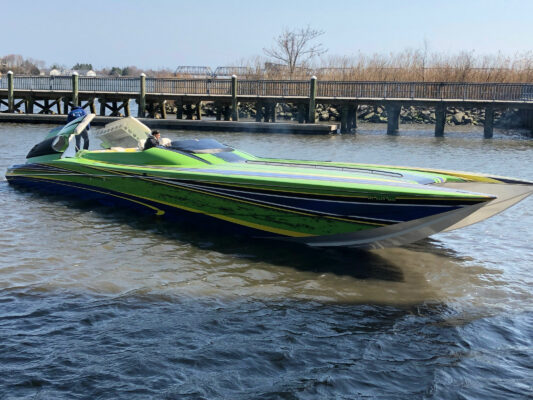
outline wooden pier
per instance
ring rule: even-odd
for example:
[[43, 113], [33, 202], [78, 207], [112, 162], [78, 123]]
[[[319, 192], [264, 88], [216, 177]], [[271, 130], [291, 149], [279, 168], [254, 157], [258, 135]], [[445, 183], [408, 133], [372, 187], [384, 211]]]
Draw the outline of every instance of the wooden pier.
[[[156, 119], [152, 118], [139, 118], [139, 120], [152, 129], [190, 130], [199, 131], [224, 132], [247, 132], [270, 133], [313, 134], [328, 134], [337, 132], [337, 124], [313, 124], [279, 123], [274, 124], [259, 122], [244, 122], [201, 120]], [[61, 125], [66, 123], [67, 115], [26, 114], [6, 113], [0, 113], [0, 123], [17, 123], [50, 124]], [[104, 116], [97, 116], [92, 121], [90, 125], [101, 126], [121, 118], [122, 117]]]
[[485, 109], [485, 137], [492, 138], [494, 111], [508, 108], [521, 109], [527, 115], [532, 116], [528, 120], [533, 131], [533, 84], [406, 82], [359, 82], [319, 81], [315, 76], [308, 80], [239, 80], [235, 75], [229, 79], [206, 78], [202, 79], [148, 78], [143, 74], [137, 78], [80, 77], [76, 74], [69, 77], [27, 76], [16, 76], [10, 73], [0, 78], [0, 108], [2, 104], [8, 113], [41, 114], [67, 114], [71, 106], [81, 106], [96, 114], [96, 104], [99, 103], [99, 116], [131, 115], [130, 100], [138, 104], [138, 117], [152, 118], [158, 113], [164, 121], [167, 117], [166, 102], [173, 102], [177, 110], [176, 119], [181, 121], [184, 116], [192, 120], [194, 108], [198, 120], [202, 119], [201, 102], [211, 102], [215, 105], [217, 121], [239, 121], [239, 103], [254, 103], [257, 112], [255, 121], [267, 123], [276, 122], [275, 106], [280, 103], [293, 104], [298, 110], [297, 121], [302, 124], [314, 124], [316, 120], [316, 104], [328, 104], [336, 107], [341, 113], [340, 129], [342, 133], [353, 132], [357, 129], [356, 113], [359, 105], [385, 106], [388, 115], [387, 134], [394, 134], [398, 131], [401, 107], [418, 106], [434, 108], [436, 117], [435, 136], [444, 136], [447, 108], [454, 107]]

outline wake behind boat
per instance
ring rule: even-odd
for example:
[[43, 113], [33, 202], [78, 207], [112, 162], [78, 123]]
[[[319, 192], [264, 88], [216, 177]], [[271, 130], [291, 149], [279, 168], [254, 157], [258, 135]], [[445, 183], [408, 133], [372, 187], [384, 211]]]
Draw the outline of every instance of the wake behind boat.
[[235, 231], [256, 237], [280, 239], [304, 243], [311, 246], [341, 246], [371, 248], [398, 246], [419, 240], [439, 232], [460, 228], [483, 220], [508, 208], [533, 192], [533, 182], [470, 173], [402, 167], [348, 163], [303, 161], [257, 157], [210, 139], [171, 141], [168, 145], [142, 150], [151, 130], [132, 116], [110, 123], [96, 133], [102, 144], [103, 150], [81, 150], [72, 157], [65, 157], [71, 139], [82, 132], [95, 115], [88, 115], [50, 132], [44, 140], [32, 148], [25, 164], [12, 166], [5, 175], [9, 183], [47, 191], [94, 199], [109, 205], [126, 205], [164, 217], [175, 217], [194, 221], [198, 224], [211, 223], [228, 227]]

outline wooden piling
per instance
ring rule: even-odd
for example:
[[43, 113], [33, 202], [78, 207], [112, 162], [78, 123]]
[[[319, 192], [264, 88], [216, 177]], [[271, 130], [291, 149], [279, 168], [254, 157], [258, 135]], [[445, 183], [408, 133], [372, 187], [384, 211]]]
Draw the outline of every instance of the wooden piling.
[[389, 135], [393, 135], [397, 133], [398, 132], [399, 124], [399, 113], [400, 115], [401, 106], [400, 106], [396, 104], [388, 104], [390, 105], [386, 105], [387, 115], [387, 134]]
[[201, 107], [202, 103], [201, 101], [196, 104], [196, 119], [198, 120], [202, 120], [202, 116]]
[[95, 114], [96, 114], [95, 100], [94, 98], [90, 100], [89, 105], [90, 113]]
[[161, 113], [161, 117], [162, 119], [166, 119], [167, 115], [166, 108], [166, 100], [162, 100], [160, 103]]
[[28, 98], [26, 101], [25, 108], [26, 114], [33, 114], [34, 112], [34, 99], [32, 98]]
[[124, 104], [125, 116], [127, 117], [131, 116], [130, 105], [129, 103], [129, 99], [126, 99], [123, 104]]
[[305, 121], [305, 106], [303, 103], [299, 103], [298, 106], [298, 112], [297, 116], [298, 120], [298, 123], [304, 123]]
[[100, 116], [105, 116], [105, 109], [106, 99], [100, 98], [99, 97], [100, 111]]
[[273, 103], [270, 105], [271, 109], [270, 115], [271, 119], [272, 120], [270, 121], [275, 123], [277, 121], [276, 110], [277, 103]]
[[222, 115], [223, 109], [222, 111], [223, 106], [220, 102], [216, 102], [214, 103], [215, 111], [215, 116], [217, 121], [223, 120], [222, 119]]
[[231, 120], [231, 116], [232, 112], [231, 106], [225, 105], [224, 108], [223, 113], [224, 121], [229, 121]]
[[232, 120], [234, 121], [238, 121], [239, 119], [238, 105], [237, 96], [237, 77], [236, 75], [232, 75], [231, 80], [231, 95], [232, 99], [231, 108], [231, 112]]
[[176, 119], [183, 119], [183, 104], [181, 100], [177, 100], [175, 101], [176, 109]]
[[315, 123], [316, 119], [315, 115], [316, 107], [317, 82], [317, 80], [316, 76], [312, 76], [310, 82], [309, 108], [308, 119], [308, 123]]
[[349, 132], [348, 123], [348, 117], [349, 109], [348, 105], [344, 104], [343, 104], [341, 108], [341, 133], [347, 133]]
[[8, 71], [7, 75], [8, 87], [8, 112], [13, 114], [14, 110], [14, 76], [12, 71]]
[[485, 107], [485, 111], [484, 132], [484, 138], [492, 138], [493, 136], [494, 114], [494, 107], [492, 105]]
[[261, 122], [261, 121], [263, 117], [263, 105], [261, 102], [257, 102], [255, 105], [256, 110], [256, 114], [255, 118], [256, 122]]
[[444, 132], [446, 120], [446, 107], [444, 104], [440, 104], [436, 106], [435, 115], [436, 113], [435, 135], [435, 137], [442, 137], [444, 136]]
[[72, 103], [73, 107], [75, 107], [79, 106], [79, 76], [77, 72], [73, 72], [72, 77]]
[[350, 129], [354, 131], [357, 129], [357, 111], [358, 107], [357, 104], [353, 106], [352, 105], [351, 112]]
[[138, 111], [138, 117], [145, 117], [146, 99], [146, 74], [142, 73], [140, 75], [140, 90], [139, 94]]

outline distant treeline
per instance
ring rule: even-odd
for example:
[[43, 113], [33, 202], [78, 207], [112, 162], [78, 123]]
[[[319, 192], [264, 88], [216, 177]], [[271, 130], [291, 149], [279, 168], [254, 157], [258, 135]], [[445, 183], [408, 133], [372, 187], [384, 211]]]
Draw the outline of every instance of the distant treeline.
[[[404, 50], [404, 51], [385, 55], [377, 54], [369, 56], [362, 54], [353, 57], [335, 56], [324, 58], [313, 65], [299, 65], [291, 75], [287, 66], [270, 62], [266, 58], [259, 57], [238, 62], [233, 66], [220, 67], [213, 71], [224, 71], [218, 77], [229, 76], [235, 73], [241, 79], [308, 79], [312, 74], [323, 80], [366, 81], [415, 81], [438, 82], [497, 82], [501, 83], [524, 82], [529, 83], [533, 82], [533, 52], [522, 53], [511, 57], [500, 54], [488, 56], [476, 56], [474, 52], [463, 52], [453, 55], [446, 55], [419, 50]], [[94, 70], [98, 75], [111, 76], [138, 76], [143, 72], [150, 77], [161, 77], [202, 78], [208, 75], [205, 71], [212, 71], [207, 67], [185, 67], [169, 69], [144, 69], [134, 66], [116, 67]], [[43, 61], [25, 58], [20, 55], [8, 55], [0, 58], [0, 74], [11, 70], [16, 74], [38, 75], [42, 72], [46, 73], [53, 68], [64, 70], [93, 70], [91, 63], [78, 63], [70, 68], [54, 65], [48, 69]]]

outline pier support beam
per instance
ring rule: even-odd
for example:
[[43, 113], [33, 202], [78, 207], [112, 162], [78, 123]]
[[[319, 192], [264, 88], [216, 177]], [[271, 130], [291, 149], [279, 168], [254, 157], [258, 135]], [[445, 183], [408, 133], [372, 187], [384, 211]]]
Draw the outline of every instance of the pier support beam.
[[261, 102], [257, 102], [255, 105], [256, 110], [256, 114], [255, 118], [256, 122], [261, 122], [262, 119], [264, 115], [263, 110], [263, 105]]
[[202, 114], [201, 109], [202, 103], [201, 101], [196, 104], [196, 119], [198, 120], [202, 120]]
[[28, 98], [27, 100], [26, 98], [25, 108], [26, 114], [33, 114], [34, 112], [34, 99], [32, 98]]
[[238, 121], [239, 119], [239, 114], [237, 96], [237, 77], [236, 75], [232, 75], [231, 80], [231, 95], [232, 99], [231, 108], [231, 117], [232, 121]]
[[217, 121], [218, 121], [222, 120], [223, 106], [220, 102], [216, 102], [214, 103], [215, 111], [215, 116]]
[[435, 137], [442, 137], [444, 136], [444, 132], [446, 120], [446, 107], [444, 104], [440, 104], [436, 106], [435, 115], [436, 113], [435, 135]]
[[350, 107], [350, 108], [348, 116], [348, 129], [351, 131], [355, 131], [357, 128], [357, 105], [354, 105]]
[[138, 106], [138, 117], [145, 117], [146, 99], [146, 75], [143, 73], [141, 73], [140, 78], [140, 88]]
[[298, 123], [304, 123], [305, 121], [305, 106], [303, 103], [299, 103], [298, 106], [298, 113], [297, 115]]
[[176, 119], [183, 119], [183, 114], [184, 110], [182, 101], [181, 100], [177, 100], [175, 101], [176, 109]]
[[75, 107], [79, 106], [79, 76], [77, 72], [72, 73], [72, 103], [73, 107]]
[[399, 117], [401, 110], [401, 105], [394, 104], [386, 105], [387, 115], [387, 135], [393, 135], [397, 133], [399, 129]]
[[484, 133], [484, 138], [492, 138], [493, 136], [494, 114], [494, 107], [492, 106], [487, 106], [485, 109]]
[[161, 118], [164, 119], [166, 119], [167, 115], [166, 108], [166, 100], [162, 100], [160, 103], [161, 114]]
[[349, 131], [349, 127], [348, 123], [349, 117], [349, 107], [347, 104], [343, 104], [341, 108], [341, 133], [348, 133]]
[[317, 80], [316, 76], [312, 76], [310, 82], [309, 108], [308, 117], [308, 123], [315, 123], [316, 121], [316, 115], [315, 117], [316, 110], [316, 106], [317, 84]]
[[226, 105], [224, 106], [223, 115], [224, 121], [230, 121], [231, 119], [231, 112], [232, 114], [231, 106]]
[[14, 78], [13, 73], [12, 71], [8, 71], [7, 75], [8, 87], [8, 112], [13, 114], [14, 110]]

